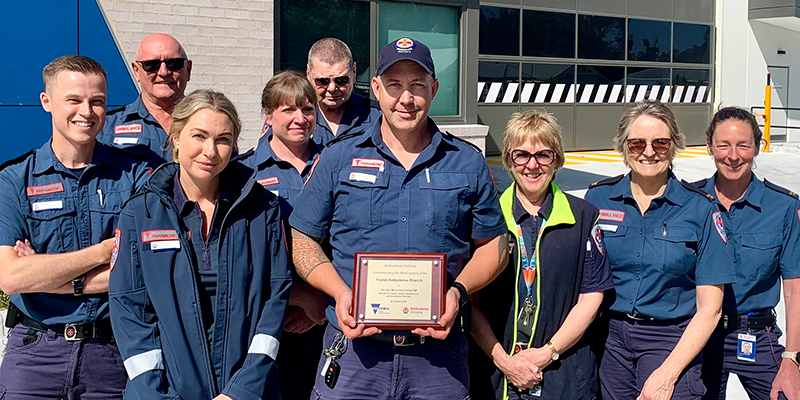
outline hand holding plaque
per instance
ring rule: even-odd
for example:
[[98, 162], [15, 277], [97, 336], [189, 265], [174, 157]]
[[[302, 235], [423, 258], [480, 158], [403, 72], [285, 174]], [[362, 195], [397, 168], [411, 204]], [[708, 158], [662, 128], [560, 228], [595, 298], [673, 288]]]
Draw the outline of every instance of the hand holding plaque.
[[423, 253], [356, 253], [355, 258], [353, 286], [353, 300], [352, 313], [357, 323], [362, 323], [367, 326], [390, 329], [405, 329], [426, 328], [443, 329], [440, 320], [445, 310], [446, 254]]

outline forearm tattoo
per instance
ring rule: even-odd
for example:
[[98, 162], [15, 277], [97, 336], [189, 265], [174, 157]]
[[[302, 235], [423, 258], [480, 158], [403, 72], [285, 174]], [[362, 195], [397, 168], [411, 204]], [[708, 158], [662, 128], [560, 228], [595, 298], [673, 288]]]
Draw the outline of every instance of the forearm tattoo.
[[295, 268], [300, 277], [306, 280], [313, 270], [322, 264], [330, 262], [321, 247], [319, 243], [312, 238], [292, 228], [292, 256]]

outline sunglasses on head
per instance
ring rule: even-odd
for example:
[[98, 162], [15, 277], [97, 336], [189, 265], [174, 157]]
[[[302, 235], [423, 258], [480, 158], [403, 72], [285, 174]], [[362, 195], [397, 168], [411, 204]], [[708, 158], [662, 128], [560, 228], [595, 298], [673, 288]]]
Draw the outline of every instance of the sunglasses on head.
[[540, 166], [547, 166], [551, 164], [555, 161], [555, 152], [552, 150], [543, 150], [533, 153], [528, 152], [524, 150], [512, 150], [510, 153], [512, 162], [519, 166], [527, 164], [533, 157]]
[[169, 71], [177, 71], [183, 68], [187, 60], [184, 58], [171, 58], [162, 60], [158, 59], [141, 61], [135, 61], [140, 64], [143, 70], [148, 73], [153, 73], [158, 71], [162, 63], [164, 63]]
[[643, 139], [627, 139], [627, 144], [629, 152], [633, 154], [640, 154], [644, 153], [648, 144], [650, 144], [654, 152], [660, 154], [666, 154], [670, 150], [671, 144], [671, 138], [662, 138], [656, 139], [649, 143]]
[[346, 86], [350, 81], [350, 76], [338, 76], [340, 77], [330, 78], [325, 77], [317, 78], [313, 79], [317, 85], [321, 87], [327, 87], [332, 80], [337, 86]]

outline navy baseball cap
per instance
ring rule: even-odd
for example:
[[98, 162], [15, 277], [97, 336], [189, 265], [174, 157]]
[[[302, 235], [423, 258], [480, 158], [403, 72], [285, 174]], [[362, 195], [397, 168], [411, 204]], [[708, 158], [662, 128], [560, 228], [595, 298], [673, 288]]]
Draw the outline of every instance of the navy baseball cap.
[[405, 37], [389, 43], [381, 51], [376, 72], [376, 76], [380, 76], [393, 65], [397, 62], [405, 60], [414, 61], [435, 78], [435, 70], [434, 65], [429, 48], [424, 43]]

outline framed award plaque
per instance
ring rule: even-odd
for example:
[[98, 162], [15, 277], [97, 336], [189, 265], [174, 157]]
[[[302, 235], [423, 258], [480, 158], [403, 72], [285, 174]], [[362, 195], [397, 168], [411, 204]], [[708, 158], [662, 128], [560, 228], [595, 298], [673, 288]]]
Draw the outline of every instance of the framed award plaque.
[[437, 329], [443, 329], [439, 321], [445, 309], [446, 277], [446, 254], [440, 253], [355, 253], [352, 313], [357, 322], [383, 329], [396, 329], [400, 330], [431, 327]]

